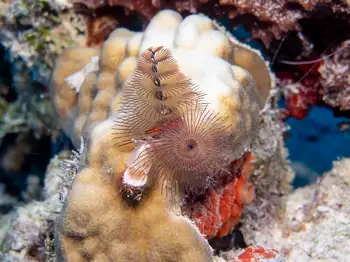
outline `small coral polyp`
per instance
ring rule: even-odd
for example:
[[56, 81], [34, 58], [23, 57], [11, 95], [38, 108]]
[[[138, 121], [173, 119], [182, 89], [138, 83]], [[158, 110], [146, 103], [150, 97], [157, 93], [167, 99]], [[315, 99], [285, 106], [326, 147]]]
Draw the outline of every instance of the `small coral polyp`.
[[[128, 240], [129, 250], [136, 239], [148, 243], [152, 237], [152, 244], [159, 248], [145, 252], [141, 246], [129, 254], [141, 261], [190, 261], [211, 261], [208, 243], [202, 240], [203, 234], [207, 239], [223, 236], [230, 232], [238, 222], [244, 205], [253, 198], [253, 186], [248, 182], [252, 158], [250, 147], [258, 129], [260, 111], [266, 102], [270, 90], [274, 83], [267, 65], [258, 52], [238, 42], [206, 16], [193, 14], [184, 19], [176, 12], [165, 10], [153, 17], [145, 32], [139, 33], [120, 28], [113, 32], [99, 50], [75, 48], [68, 51], [69, 55], [63, 54], [55, 69], [51, 89], [56, 108], [67, 132], [76, 146], [80, 145], [77, 138], [81, 136], [88, 142], [83, 160], [84, 169], [79, 172], [66, 199], [66, 207], [62, 212], [56, 231], [60, 257], [64, 258], [73, 255], [78, 261], [93, 257], [91, 247], [103, 242], [105, 249], [98, 254], [107, 260], [107, 254], [116, 258], [125, 238], [119, 231], [126, 227], [133, 239]], [[99, 70], [89, 71], [81, 85], [70, 88], [66, 80], [77, 82], [69, 76], [79, 71], [84, 73], [95, 53], [99, 54]], [[153, 232], [144, 232], [143, 228], [152, 228], [156, 219], [163, 221], [160, 229], [167, 230], [177, 225], [179, 231], [163, 232], [161, 238]], [[111, 246], [98, 239], [105, 236], [102, 229], [110, 226], [109, 237], [119, 240]], [[181, 251], [168, 252], [165, 248], [178, 246], [178, 239], [182, 239]], [[74, 53], [81, 54], [80, 65], [72, 66]], [[155, 211], [154, 217], [140, 215], [148, 208]], [[87, 194], [82, 198], [80, 190], [91, 189], [91, 195]], [[193, 254], [184, 248], [185, 243], [198, 253]], [[169, 260], [169, 253], [180, 255]], [[125, 252], [121, 261], [129, 261]], [[131, 219], [118, 219], [129, 214]], [[100, 218], [94, 219], [97, 211]], [[95, 234], [97, 227], [101, 234]], [[190, 217], [191, 222], [183, 216]]]

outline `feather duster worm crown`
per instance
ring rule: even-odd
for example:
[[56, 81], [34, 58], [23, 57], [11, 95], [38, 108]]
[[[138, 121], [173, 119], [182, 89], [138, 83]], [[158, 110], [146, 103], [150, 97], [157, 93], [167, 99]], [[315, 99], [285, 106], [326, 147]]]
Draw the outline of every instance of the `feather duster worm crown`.
[[170, 51], [162, 47], [149, 48], [142, 53], [130, 81], [126, 85], [123, 91], [122, 103], [116, 119], [116, 138], [118, 138], [126, 143], [132, 138], [139, 138], [144, 136], [146, 131], [183, 115], [185, 106], [194, 101], [200, 101], [203, 95], [198, 91], [196, 86], [187, 78], [180, 71], [176, 61], [172, 56]]
[[232, 160], [230, 144], [231, 134], [232, 127], [219, 114], [215, 113], [207, 107], [195, 101], [186, 106], [186, 110], [183, 116], [166, 124], [161, 125], [156, 130], [157, 135], [147, 139], [138, 149], [137, 157], [130, 168], [133, 172], [127, 175], [144, 179], [147, 173], [147, 180], [158, 182], [162, 188], [165, 183], [167, 190], [173, 191], [179, 189], [186, 191], [199, 191], [214, 186], [221, 176], [226, 176], [230, 175], [229, 166]]

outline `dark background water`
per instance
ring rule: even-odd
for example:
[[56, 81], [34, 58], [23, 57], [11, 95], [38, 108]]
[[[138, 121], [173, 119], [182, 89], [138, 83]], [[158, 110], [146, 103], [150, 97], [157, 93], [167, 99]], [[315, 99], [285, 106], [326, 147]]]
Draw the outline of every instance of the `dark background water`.
[[293, 167], [297, 174], [294, 184], [296, 186], [302, 186], [316, 179], [315, 175], [319, 175], [331, 169], [333, 161], [343, 157], [350, 157], [350, 133], [347, 131], [341, 131], [338, 125], [341, 121], [347, 119], [340, 117], [334, 117], [333, 112], [329, 108], [314, 106], [311, 109], [308, 115], [305, 119], [301, 120], [294, 119], [292, 118], [286, 121], [292, 129], [288, 132], [291, 135], [285, 139], [287, 148], [288, 148]]

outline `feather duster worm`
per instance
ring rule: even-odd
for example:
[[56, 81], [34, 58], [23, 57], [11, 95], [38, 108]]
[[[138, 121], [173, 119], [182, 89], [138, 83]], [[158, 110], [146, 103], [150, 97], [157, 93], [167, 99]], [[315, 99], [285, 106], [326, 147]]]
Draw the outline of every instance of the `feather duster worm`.
[[141, 55], [131, 79], [125, 87], [123, 93], [122, 104], [117, 116], [115, 138], [119, 141], [117, 145], [120, 146], [131, 143], [133, 139], [144, 138], [148, 131], [162, 124], [166, 123], [179, 117], [184, 114], [184, 109], [192, 100], [200, 101], [202, 95], [191, 81], [180, 72], [176, 61], [172, 56], [169, 50], [162, 47], [146, 49]]
[[[166, 124], [161, 125], [152, 132], [153, 136], [142, 142], [142, 146], [136, 148], [137, 157], [133, 158], [133, 163], [127, 171], [125, 177], [133, 177], [137, 180], [128, 178], [128, 181], [144, 181], [149, 181], [157, 183], [168, 191], [176, 191], [180, 189], [186, 192], [201, 192], [209, 187], [213, 187], [220, 177], [231, 175], [229, 167], [232, 160], [232, 149], [230, 148], [231, 132], [232, 127], [218, 114], [213, 112], [206, 106], [195, 101], [186, 106], [184, 115]], [[128, 183], [124, 178], [124, 182]]]
[[143, 190], [148, 183], [157, 183], [167, 190], [176, 191], [180, 189], [186, 192], [201, 191], [213, 186], [221, 177], [230, 175], [229, 165], [233, 157], [232, 142], [236, 140], [232, 135], [232, 123], [221, 117], [219, 113], [213, 112], [202, 100], [204, 94], [200, 93], [192, 82], [180, 72], [177, 63], [168, 50], [162, 47], [148, 48], [141, 55], [131, 79], [124, 89], [122, 105], [117, 115], [115, 137], [118, 141], [117, 146], [121, 147], [126, 144], [134, 143], [138, 144], [132, 153], [123, 176], [123, 183], [126, 187], [121, 191], [129, 198], [139, 200]]

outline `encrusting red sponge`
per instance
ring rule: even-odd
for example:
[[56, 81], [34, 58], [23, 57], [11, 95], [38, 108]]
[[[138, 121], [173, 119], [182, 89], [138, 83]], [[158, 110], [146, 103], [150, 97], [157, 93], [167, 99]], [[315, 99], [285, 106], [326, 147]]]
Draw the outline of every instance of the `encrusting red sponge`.
[[269, 249], [258, 246], [253, 246], [246, 248], [240, 255], [229, 261], [232, 262], [283, 262], [284, 260], [283, 255], [278, 252], [277, 250], [273, 249]]
[[187, 201], [182, 207], [184, 212], [189, 218], [195, 222], [200, 231], [207, 239], [211, 239], [215, 237], [221, 238], [231, 232], [238, 223], [244, 207], [246, 203], [252, 200], [254, 193], [254, 186], [248, 182], [248, 180], [251, 170], [251, 166], [253, 159], [253, 155], [249, 152], [244, 155], [239, 159], [232, 162], [232, 171], [233, 179], [223, 187], [208, 189], [203, 196], [196, 201]]

